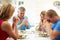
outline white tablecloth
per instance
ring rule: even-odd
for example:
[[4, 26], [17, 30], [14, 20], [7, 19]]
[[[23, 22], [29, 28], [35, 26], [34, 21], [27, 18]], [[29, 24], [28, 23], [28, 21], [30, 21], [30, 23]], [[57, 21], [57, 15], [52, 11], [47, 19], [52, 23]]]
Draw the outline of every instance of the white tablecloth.
[[26, 38], [22, 39], [17, 39], [20, 40], [50, 40], [50, 38], [49, 37], [45, 37], [39, 36], [37, 32], [35, 30], [33, 31], [32, 32], [32, 28], [31, 30], [27, 30], [26, 33], [23, 33], [27, 35]]

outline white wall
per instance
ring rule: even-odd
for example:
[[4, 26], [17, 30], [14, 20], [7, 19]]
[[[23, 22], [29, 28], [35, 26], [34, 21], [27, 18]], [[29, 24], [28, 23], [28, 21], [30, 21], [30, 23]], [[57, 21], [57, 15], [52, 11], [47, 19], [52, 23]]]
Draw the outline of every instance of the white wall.
[[24, 6], [26, 9], [26, 14], [28, 17], [31, 24], [35, 24], [39, 23], [40, 19], [40, 13], [42, 10], [46, 10], [47, 12], [48, 9], [52, 9], [56, 10], [59, 15], [60, 15], [59, 12], [60, 14], [60, 9], [59, 9], [55, 7], [54, 8], [53, 2], [57, 0], [24, 0]]
[[[39, 23], [40, 19], [40, 13], [42, 10], [46, 10], [47, 12], [48, 9], [52, 9], [56, 10], [59, 15], [60, 15], [59, 12], [60, 14], [60, 9], [59, 9], [55, 7], [54, 8], [53, 2], [57, 0], [20, 0], [25, 2], [24, 3], [22, 6], [24, 6], [26, 9], [26, 14], [24, 15], [27, 15], [30, 23], [34, 25], [38, 23]], [[18, 13], [13, 14], [16, 15]], [[16, 6], [17, 8], [19, 7], [17, 6]], [[18, 3], [18, 0], [17, 1]], [[60, 0], [59, 0], [59, 1], [60, 1]]]

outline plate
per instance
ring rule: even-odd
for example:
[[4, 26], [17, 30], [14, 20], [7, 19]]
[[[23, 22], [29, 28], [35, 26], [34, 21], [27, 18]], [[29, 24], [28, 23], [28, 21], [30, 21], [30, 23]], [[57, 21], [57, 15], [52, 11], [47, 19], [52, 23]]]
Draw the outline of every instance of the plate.
[[23, 34], [20, 34], [18, 39], [22, 39], [26, 38], [27, 35]]
[[46, 37], [50, 36], [48, 34], [43, 32], [39, 32], [39, 36]]

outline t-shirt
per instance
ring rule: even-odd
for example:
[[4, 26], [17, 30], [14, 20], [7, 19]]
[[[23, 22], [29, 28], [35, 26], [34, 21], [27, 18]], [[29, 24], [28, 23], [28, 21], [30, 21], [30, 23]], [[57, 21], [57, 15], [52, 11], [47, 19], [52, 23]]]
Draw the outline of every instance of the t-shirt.
[[[28, 28], [27, 29], [25, 24], [20, 28], [20, 26], [21, 22], [18, 22], [18, 30], [22, 30], [29, 29], [30, 27], [30, 23], [28, 21]], [[27, 15], [26, 17], [25, 15], [22, 21], [25, 19], [28, 19]]]
[[[55, 22], [52, 26], [52, 30], [56, 30], [56, 31], [60, 32], [60, 18], [59, 20]], [[55, 40], [60, 40], [60, 35], [56, 37]]]

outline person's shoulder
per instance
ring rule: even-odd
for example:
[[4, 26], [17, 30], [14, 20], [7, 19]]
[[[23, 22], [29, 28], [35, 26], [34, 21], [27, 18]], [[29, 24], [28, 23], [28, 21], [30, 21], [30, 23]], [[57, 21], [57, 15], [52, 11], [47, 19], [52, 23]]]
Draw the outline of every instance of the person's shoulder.
[[3, 24], [9, 24], [9, 22], [8, 21], [4, 21]]
[[4, 21], [2, 24], [2, 26], [7, 27], [10, 25], [8, 21]]
[[58, 20], [57, 24], [53, 25], [55, 26], [54, 29], [55, 30], [59, 32], [60, 32], [60, 20]]
[[55, 23], [56, 27], [60, 28], [60, 20], [59, 20]]
[[1, 25], [2, 30], [4, 30], [8, 28], [10, 28], [10, 23], [8, 21], [4, 21]]
[[57, 24], [60, 24], [60, 20], [58, 20]]
[[26, 16], [24, 16], [24, 19], [28, 19], [28, 17]]
[[26, 18], [28, 16], [23, 16]]

